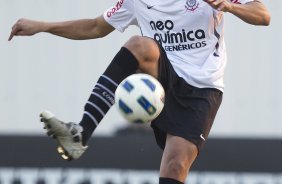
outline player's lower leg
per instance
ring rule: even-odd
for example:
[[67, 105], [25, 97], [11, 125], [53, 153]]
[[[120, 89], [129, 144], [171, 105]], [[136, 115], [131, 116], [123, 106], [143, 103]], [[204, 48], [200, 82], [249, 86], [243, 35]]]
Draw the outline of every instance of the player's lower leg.
[[[79, 124], [73, 128], [69, 128], [68, 124], [62, 122], [56, 118], [45, 113], [41, 113], [41, 117], [49, 134], [55, 137], [59, 145], [59, 150], [58, 150], [63, 157], [69, 160], [79, 158], [83, 153], [86, 148], [86, 145], [93, 132], [114, 102], [114, 94], [118, 84], [126, 77], [136, 72], [138, 68], [147, 73], [157, 77], [159, 52], [157, 44], [152, 39], [135, 36], [128, 41], [124, 46], [116, 55], [104, 73], [99, 79], [92, 92], [85, 106], [83, 118]], [[79, 146], [70, 146], [74, 139]], [[73, 136], [73, 132], [77, 133], [81, 136]], [[61, 132], [68, 132], [62, 136]], [[76, 151], [76, 155], [72, 154]], [[81, 151], [83, 147], [84, 151]]]
[[[161, 162], [160, 174], [160, 178], [170, 178], [168, 179], [162, 179], [159, 184], [172, 184], [185, 183], [185, 180], [188, 174], [190, 168], [192, 164], [197, 156], [198, 152], [196, 145], [189, 141], [183, 138], [177, 136], [173, 136], [169, 134], [167, 136], [166, 143]], [[168, 180], [170, 179], [171, 181]]]
[[138, 68], [138, 62], [135, 57], [127, 48], [123, 47], [117, 54], [111, 63], [106, 70], [99, 79], [94, 88], [84, 108], [84, 114], [80, 124], [83, 128], [83, 144], [86, 144], [97, 126], [108, 111], [114, 103], [114, 94], [116, 89], [118, 85], [123, 79], [132, 74], [135, 73]]
[[99, 79], [92, 92], [85, 106], [85, 111], [82, 119], [79, 125], [72, 123], [65, 123], [56, 118], [52, 113], [46, 111], [40, 114], [41, 119], [44, 123], [47, 130], [47, 134], [55, 138], [59, 146], [58, 151], [62, 156], [63, 158], [68, 160], [77, 159], [83, 154], [87, 147], [86, 144], [88, 140], [91, 136], [94, 130], [107, 112], [114, 103], [114, 94], [117, 86], [123, 79], [132, 74], [135, 73], [138, 68], [138, 62], [134, 56], [127, 48], [123, 47], [117, 54], [106, 70], [103, 74]]
[[101, 76], [92, 92], [88, 101], [85, 106], [85, 110], [82, 121], [80, 123], [84, 130], [83, 133], [83, 144], [85, 145], [91, 136], [93, 132], [106, 113], [109, 109], [114, 103], [114, 94], [117, 87], [120, 82], [128, 76], [136, 72], [137, 69], [139, 69], [146, 73], [150, 74], [157, 77], [159, 53], [159, 49], [155, 42], [151, 39], [146, 37], [134, 36], [129, 40], [115, 57], [102, 76]]

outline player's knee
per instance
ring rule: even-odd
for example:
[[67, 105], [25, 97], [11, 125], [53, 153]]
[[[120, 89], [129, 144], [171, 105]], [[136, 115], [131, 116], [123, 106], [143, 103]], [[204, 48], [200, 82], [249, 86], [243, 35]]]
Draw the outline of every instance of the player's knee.
[[186, 163], [178, 159], [172, 159], [168, 161], [166, 169], [167, 169], [167, 172], [169, 172], [171, 176], [179, 177], [180, 176], [186, 175], [189, 169], [187, 164], [184, 164]]
[[132, 36], [125, 44], [124, 46], [128, 48], [130, 50], [137, 50], [142, 49], [142, 45], [144, 44], [143, 42], [143, 38], [142, 36], [138, 36], [136, 35], [137, 36]]
[[133, 36], [125, 43], [124, 47], [131, 51], [136, 58], [141, 64], [144, 62], [157, 62], [159, 57], [159, 50], [157, 44], [151, 39], [146, 37], [138, 36]]

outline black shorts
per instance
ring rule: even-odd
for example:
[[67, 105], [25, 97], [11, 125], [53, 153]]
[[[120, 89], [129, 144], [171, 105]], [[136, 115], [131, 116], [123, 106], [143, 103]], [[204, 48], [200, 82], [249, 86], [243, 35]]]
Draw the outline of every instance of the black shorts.
[[160, 51], [159, 74], [159, 79], [165, 90], [165, 103], [164, 108], [158, 117], [152, 121], [151, 126], [153, 128], [157, 143], [164, 150], [166, 139], [166, 135], [167, 133], [172, 135], [181, 137], [195, 144], [200, 152], [207, 138], [214, 120], [217, 112], [222, 100], [222, 93], [220, 90], [213, 88], [198, 88], [190, 85], [174, 71], [173, 67], [167, 57], [166, 53], [163, 48], [159, 46]]

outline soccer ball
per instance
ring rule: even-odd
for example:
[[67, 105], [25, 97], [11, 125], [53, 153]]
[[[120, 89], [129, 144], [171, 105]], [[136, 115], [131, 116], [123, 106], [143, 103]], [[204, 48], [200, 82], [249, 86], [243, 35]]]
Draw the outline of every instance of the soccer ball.
[[162, 110], [164, 106], [164, 101], [165, 93], [163, 88], [159, 81], [150, 75], [146, 74], [140, 74], [135, 74], [131, 75], [122, 81], [117, 88], [115, 94], [115, 102], [116, 106], [121, 113], [129, 122], [138, 123], [143, 123], [150, 122], [158, 116]]

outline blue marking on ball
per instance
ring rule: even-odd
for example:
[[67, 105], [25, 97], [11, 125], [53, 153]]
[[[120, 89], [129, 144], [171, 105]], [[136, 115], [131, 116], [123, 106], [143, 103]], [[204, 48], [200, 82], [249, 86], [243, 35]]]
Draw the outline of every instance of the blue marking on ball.
[[126, 81], [125, 81], [122, 85], [126, 91], [130, 93], [134, 88], [134, 87], [130, 82]]
[[138, 102], [141, 106], [149, 115], [153, 115], [156, 111], [156, 109], [144, 96], [140, 96], [142, 97], [139, 97], [137, 101], [138, 101]]
[[140, 79], [147, 85], [145, 86], [148, 86], [150, 90], [154, 92], [156, 88], [156, 85], [149, 80], [150, 79], [142, 78], [144, 79]]
[[119, 108], [126, 114], [134, 113], [133, 112], [133, 110], [120, 99], [119, 102]]

